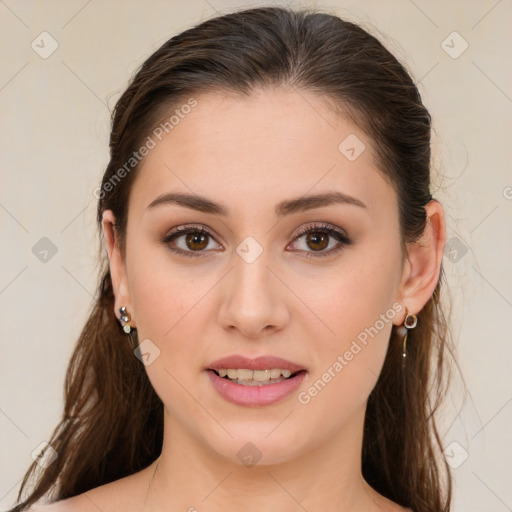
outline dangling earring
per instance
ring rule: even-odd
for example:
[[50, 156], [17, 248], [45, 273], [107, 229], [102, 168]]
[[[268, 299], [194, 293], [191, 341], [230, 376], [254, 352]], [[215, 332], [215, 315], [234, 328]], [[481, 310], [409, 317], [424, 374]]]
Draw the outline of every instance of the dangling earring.
[[407, 355], [406, 348], [407, 338], [409, 329], [415, 328], [418, 322], [418, 318], [416, 314], [408, 313], [407, 314], [402, 327], [400, 329], [403, 335], [405, 329], [405, 334], [403, 339], [402, 348], [402, 369], [405, 365], [405, 360]]
[[132, 330], [133, 332], [137, 329], [127, 324], [131, 319], [131, 315], [127, 312], [127, 310], [126, 306], [122, 306], [119, 310], [121, 316], [120, 318], [122, 322], [125, 322], [125, 325], [122, 326], [123, 331], [130, 336], [131, 343], [134, 349], [135, 348], [137, 347], [137, 343], [135, 341], [132, 336]]

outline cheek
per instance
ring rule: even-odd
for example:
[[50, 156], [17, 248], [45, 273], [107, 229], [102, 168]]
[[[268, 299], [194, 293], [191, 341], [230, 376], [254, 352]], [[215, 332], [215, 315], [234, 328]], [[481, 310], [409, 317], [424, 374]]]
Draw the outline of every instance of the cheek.
[[[319, 341], [312, 348], [315, 372], [310, 378], [314, 381], [321, 379], [317, 386], [323, 396], [319, 401], [328, 403], [332, 400], [338, 403], [342, 401], [347, 407], [349, 401], [362, 402], [366, 399], [376, 383], [384, 361], [396, 312], [393, 305], [399, 258], [398, 251], [395, 255], [389, 248], [380, 251], [377, 243], [371, 250], [360, 251], [357, 256], [357, 265], [346, 264], [347, 270], [338, 272], [325, 282], [322, 292], [307, 295], [306, 301], [311, 308], [322, 319], [316, 339], [311, 331], [309, 336]], [[304, 282], [302, 293], [306, 293], [308, 283]]]
[[[213, 285], [213, 277], [207, 274], [199, 275], [192, 265], [177, 265], [171, 261], [171, 257], [165, 247], [159, 245], [155, 242], [145, 241], [142, 245], [130, 247], [129, 276], [131, 296], [134, 310], [136, 314], [137, 327], [143, 332], [144, 336], [152, 338], [162, 343], [168, 343], [183, 331], [190, 332], [190, 317], [199, 320], [196, 310], [196, 305], [205, 294], [208, 288]], [[144, 241], [144, 235], [133, 235], [132, 239], [139, 238]]]
[[[322, 438], [336, 435], [342, 427], [349, 426], [354, 416], [365, 411], [365, 404], [379, 377], [385, 359], [392, 327], [392, 319], [394, 311], [390, 308], [380, 309], [378, 300], [361, 302], [349, 299], [338, 300], [338, 307], [332, 313], [329, 320], [337, 336], [326, 335], [319, 339], [314, 348], [314, 371], [310, 373], [304, 386], [297, 395], [298, 411], [306, 422], [316, 423], [322, 417], [322, 424], [319, 428], [322, 432]], [[387, 320], [382, 320], [379, 315], [387, 312]]]
[[182, 392], [180, 384], [189, 388], [198, 384], [197, 378], [202, 378], [203, 364], [205, 360], [205, 344], [212, 317], [211, 298], [215, 292], [215, 285], [219, 283], [219, 274], [204, 266], [189, 264], [178, 265], [172, 262], [165, 249], [155, 247], [134, 248], [132, 254], [130, 280], [130, 290], [136, 319], [139, 342], [148, 339], [159, 349], [159, 355], [153, 364], [147, 366], [146, 371], [156, 391], [166, 404], [180, 403], [191, 398]]
[[204, 343], [205, 323], [209, 317], [204, 308], [207, 304], [204, 297], [215, 282], [210, 279], [190, 279], [190, 270], [185, 278], [185, 273], [150, 265], [140, 266], [131, 283], [132, 300], [136, 316], [139, 341], [152, 340], [149, 346], [158, 351], [158, 357], [145, 368], [153, 388], [168, 410], [172, 410], [174, 418], [182, 418], [184, 408], [190, 416], [206, 421], [204, 409], [188, 393], [195, 395], [202, 376], [201, 358], [197, 358], [205, 348], [199, 344]]

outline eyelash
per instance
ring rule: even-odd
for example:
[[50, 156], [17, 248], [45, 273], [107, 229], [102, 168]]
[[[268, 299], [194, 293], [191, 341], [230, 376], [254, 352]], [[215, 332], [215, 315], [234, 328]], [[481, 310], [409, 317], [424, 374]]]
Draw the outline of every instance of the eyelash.
[[[343, 247], [351, 245], [352, 241], [341, 231], [326, 224], [320, 223], [300, 229], [296, 235], [294, 241], [311, 232], [316, 233], [324, 233], [336, 239], [339, 243], [335, 248], [328, 251], [298, 251], [307, 253], [306, 258], [319, 257], [325, 257], [339, 252]], [[202, 256], [205, 251], [185, 251], [181, 249], [176, 249], [169, 246], [170, 242], [186, 234], [202, 234], [214, 239], [209, 231], [200, 226], [187, 225], [176, 228], [172, 231], [164, 236], [160, 241], [172, 251], [181, 255], [196, 257]]]

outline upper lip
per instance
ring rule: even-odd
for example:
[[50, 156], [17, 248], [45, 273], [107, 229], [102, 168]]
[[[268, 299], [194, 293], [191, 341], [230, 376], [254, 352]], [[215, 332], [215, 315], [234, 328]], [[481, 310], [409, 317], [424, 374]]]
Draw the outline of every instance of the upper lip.
[[306, 369], [302, 366], [292, 362], [275, 356], [265, 355], [253, 359], [240, 355], [233, 355], [219, 359], [209, 364], [208, 369], [212, 370], [227, 369], [247, 369], [254, 370], [277, 369], [282, 369], [289, 370], [293, 373], [302, 370]]

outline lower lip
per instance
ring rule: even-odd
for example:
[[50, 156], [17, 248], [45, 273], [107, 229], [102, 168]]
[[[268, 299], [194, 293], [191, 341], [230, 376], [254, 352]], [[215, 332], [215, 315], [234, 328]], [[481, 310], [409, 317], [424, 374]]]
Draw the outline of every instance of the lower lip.
[[299, 387], [306, 375], [306, 371], [302, 371], [292, 378], [285, 379], [277, 383], [269, 384], [258, 386], [248, 386], [232, 382], [219, 376], [212, 370], [208, 370], [207, 372], [213, 385], [219, 394], [228, 401], [238, 405], [249, 406], [260, 406], [273, 404], [283, 399], [291, 394]]

